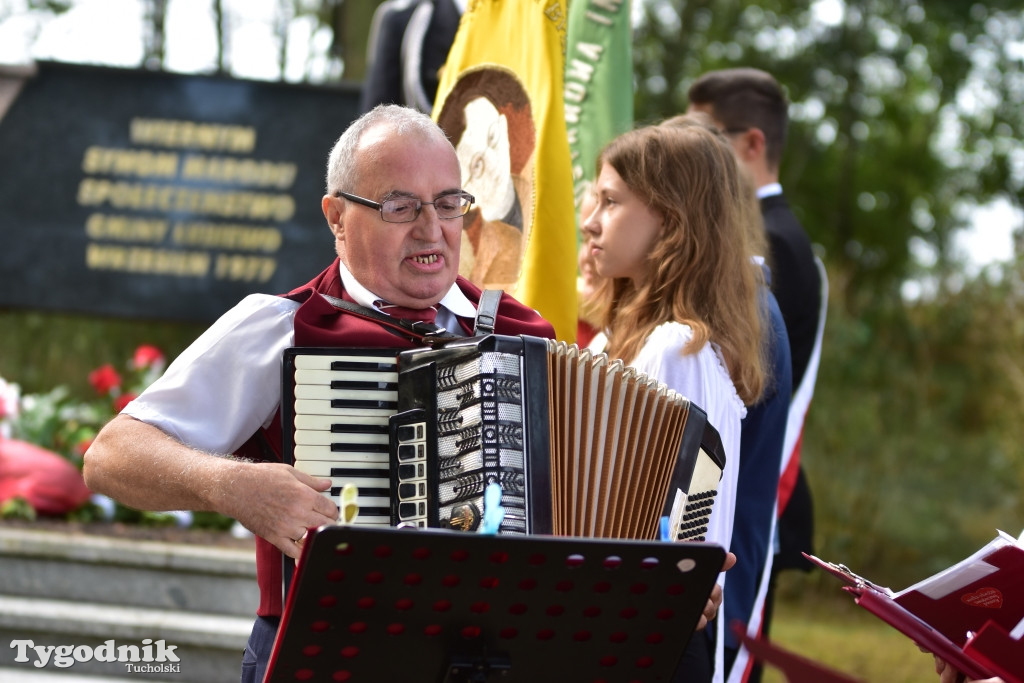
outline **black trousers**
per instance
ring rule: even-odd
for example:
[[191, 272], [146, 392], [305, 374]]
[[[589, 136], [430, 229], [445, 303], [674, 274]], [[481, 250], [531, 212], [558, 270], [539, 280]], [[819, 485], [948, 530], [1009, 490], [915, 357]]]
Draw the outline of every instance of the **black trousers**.
[[712, 622], [705, 630], [694, 633], [690, 640], [682, 658], [677, 667], [672, 679], [672, 683], [710, 683], [712, 679], [714, 656], [714, 643], [707, 633], [714, 627]]

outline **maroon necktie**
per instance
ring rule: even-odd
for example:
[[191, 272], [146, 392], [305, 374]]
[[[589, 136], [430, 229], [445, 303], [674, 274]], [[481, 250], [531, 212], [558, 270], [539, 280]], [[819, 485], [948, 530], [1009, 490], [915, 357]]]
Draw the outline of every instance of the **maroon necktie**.
[[405, 319], [414, 322], [424, 322], [433, 324], [436, 318], [437, 310], [434, 306], [423, 309], [412, 309], [390, 304], [382, 300], [377, 300], [373, 304], [384, 313], [392, 317]]

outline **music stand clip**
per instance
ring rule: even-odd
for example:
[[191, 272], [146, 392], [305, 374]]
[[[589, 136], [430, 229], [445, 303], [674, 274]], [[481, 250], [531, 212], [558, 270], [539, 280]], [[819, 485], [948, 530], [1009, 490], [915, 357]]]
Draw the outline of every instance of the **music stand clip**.
[[488, 656], [475, 659], [457, 656], [453, 657], [449, 666], [445, 683], [484, 683], [501, 679], [508, 676], [512, 668], [511, 661], [506, 653], [495, 653]]

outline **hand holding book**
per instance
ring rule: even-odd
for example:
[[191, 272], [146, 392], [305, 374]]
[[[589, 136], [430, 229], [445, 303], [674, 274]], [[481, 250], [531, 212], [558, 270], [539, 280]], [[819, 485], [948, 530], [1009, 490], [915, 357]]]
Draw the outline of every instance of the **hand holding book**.
[[985, 679], [998, 674], [1007, 683], [1024, 683], [1024, 537], [1017, 539], [1001, 531], [994, 539], [968, 558], [902, 591], [894, 592], [855, 574], [844, 565], [823, 561], [807, 554], [809, 560], [846, 582], [845, 590], [855, 596], [856, 603], [911, 638], [920, 646], [973, 679]]

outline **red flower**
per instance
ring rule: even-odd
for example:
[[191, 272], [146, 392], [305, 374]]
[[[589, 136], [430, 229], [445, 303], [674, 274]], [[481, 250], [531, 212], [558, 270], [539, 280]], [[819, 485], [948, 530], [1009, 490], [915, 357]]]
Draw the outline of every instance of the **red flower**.
[[127, 405], [130, 402], [137, 397], [134, 393], [129, 392], [119, 396], [114, 399], [113, 406], [116, 413], [120, 413]]
[[89, 373], [89, 381], [95, 390], [100, 395], [106, 395], [121, 385], [121, 377], [111, 364], [106, 364]]
[[150, 345], [140, 345], [135, 351], [133, 359], [133, 367], [137, 369], [143, 369], [164, 361], [164, 355], [157, 347]]
[[84, 439], [75, 446], [75, 452], [79, 455], [84, 455], [93, 442], [93, 439]]

